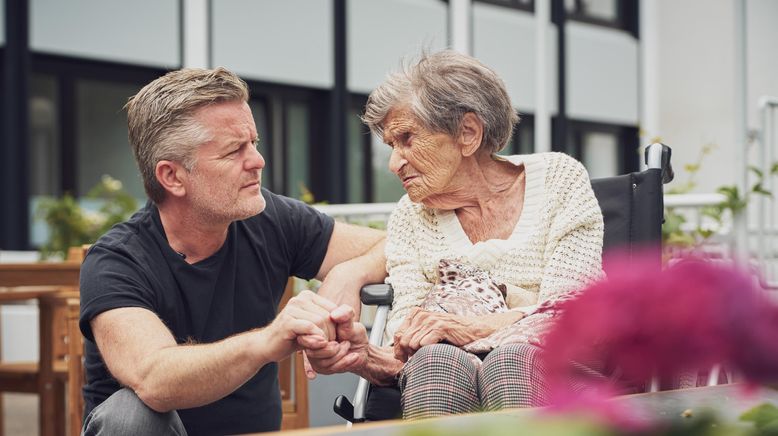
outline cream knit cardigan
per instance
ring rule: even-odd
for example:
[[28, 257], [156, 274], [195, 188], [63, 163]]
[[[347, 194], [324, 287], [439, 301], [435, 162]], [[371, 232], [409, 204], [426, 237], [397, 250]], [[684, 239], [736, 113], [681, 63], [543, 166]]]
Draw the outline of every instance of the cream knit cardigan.
[[494, 279], [508, 286], [506, 301], [510, 309], [531, 312], [538, 304], [597, 279], [601, 276], [603, 229], [602, 214], [593, 193], [586, 170], [580, 162], [560, 152], [500, 157], [516, 165], [524, 165], [526, 182], [523, 207], [520, 218], [511, 236], [503, 241], [495, 239], [472, 243], [463, 230], [454, 211], [430, 209], [410, 201], [407, 195], [400, 200], [388, 221], [386, 254], [389, 277], [385, 280], [394, 287], [394, 300], [384, 337], [384, 344], [390, 344], [394, 333], [412, 308], [418, 306], [436, 282], [439, 259], [460, 259], [486, 270]]

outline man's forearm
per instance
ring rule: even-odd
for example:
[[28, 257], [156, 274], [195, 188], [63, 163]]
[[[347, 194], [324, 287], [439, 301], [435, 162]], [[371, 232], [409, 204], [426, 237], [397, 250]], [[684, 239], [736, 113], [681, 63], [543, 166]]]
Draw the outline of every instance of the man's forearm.
[[353, 307], [358, 316], [361, 308], [359, 301], [359, 292], [364, 285], [374, 283], [382, 283], [386, 276], [384, 248], [385, 240], [381, 239], [365, 254], [335, 266], [328, 274], [319, 290], [319, 294], [339, 304], [347, 304]]
[[395, 358], [391, 347], [378, 347], [370, 345], [368, 349], [367, 361], [363, 368], [356, 372], [360, 376], [375, 385], [380, 386], [393, 386], [396, 382], [397, 376], [400, 372], [404, 364]]
[[136, 386], [131, 386], [144, 403], [153, 409], [162, 412], [171, 410], [201, 406], [219, 400], [235, 390], [256, 374], [261, 367], [270, 362], [269, 358], [262, 354], [263, 330], [253, 330], [211, 344], [187, 344], [161, 349], [140, 362], [140, 378]]
[[381, 239], [375, 244], [363, 255], [341, 264], [340, 267], [346, 269], [356, 277], [358, 277], [363, 284], [378, 283], [382, 283], [387, 274], [386, 271], [386, 259], [384, 251], [386, 243], [385, 239]]

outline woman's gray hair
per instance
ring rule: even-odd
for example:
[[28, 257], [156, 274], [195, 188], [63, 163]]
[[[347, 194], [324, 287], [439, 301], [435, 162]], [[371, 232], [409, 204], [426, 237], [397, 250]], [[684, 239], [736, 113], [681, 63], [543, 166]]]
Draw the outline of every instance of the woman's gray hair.
[[383, 122], [392, 109], [405, 105], [430, 130], [457, 136], [464, 115], [469, 112], [474, 113], [483, 122], [484, 132], [481, 146], [491, 153], [496, 153], [506, 146], [512, 135], [514, 127], [520, 119], [511, 102], [504, 84], [497, 74], [474, 58], [451, 50], [447, 50], [432, 54], [422, 54], [420, 60], [412, 66], [403, 66], [400, 71], [391, 73], [383, 83], [369, 95], [362, 119], [371, 131], [379, 136], [383, 134]]
[[129, 142], [139, 168], [146, 193], [153, 202], [159, 204], [164, 200], [166, 192], [157, 179], [155, 173], [157, 163], [162, 160], [178, 161], [190, 172], [195, 166], [195, 152], [198, 146], [212, 139], [212, 134], [194, 118], [194, 114], [202, 107], [215, 103], [233, 101], [248, 101], [249, 93], [247, 84], [235, 74], [221, 67], [215, 69], [184, 69], [170, 72], [146, 85], [135, 96], [131, 97], [125, 107], [128, 113]]

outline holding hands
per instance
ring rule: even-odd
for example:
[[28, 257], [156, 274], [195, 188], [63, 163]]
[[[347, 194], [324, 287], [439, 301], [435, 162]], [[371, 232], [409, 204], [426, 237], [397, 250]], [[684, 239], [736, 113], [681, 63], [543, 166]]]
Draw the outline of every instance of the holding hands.
[[305, 348], [306, 364], [306, 376], [310, 379], [315, 378], [316, 373], [329, 374], [348, 372], [357, 372], [364, 367], [367, 361], [368, 349], [368, 337], [364, 325], [355, 321], [356, 315], [350, 305], [341, 305], [329, 314], [331, 321], [336, 325], [336, 334], [333, 340], [321, 347], [314, 336], [298, 336], [298, 343]]

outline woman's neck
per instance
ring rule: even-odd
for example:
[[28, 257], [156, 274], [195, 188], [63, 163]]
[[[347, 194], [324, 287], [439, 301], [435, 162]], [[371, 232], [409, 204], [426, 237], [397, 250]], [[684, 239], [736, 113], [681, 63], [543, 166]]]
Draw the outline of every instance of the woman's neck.
[[523, 182], [519, 183], [524, 170], [522, 166], [517, 166], [507, 161], [500, 160], [486, 153], [481, 153], [463, 160], [455, 179], [443, 193], [431, 196], [423, 200], [423, 204], [430, 208], [445, 210], [472, 210], [476, 211], [487, 210], [495, 206], [502, 207], [506, 198], [515, 198], [515, 193], [518, 188], [523, 188]]

